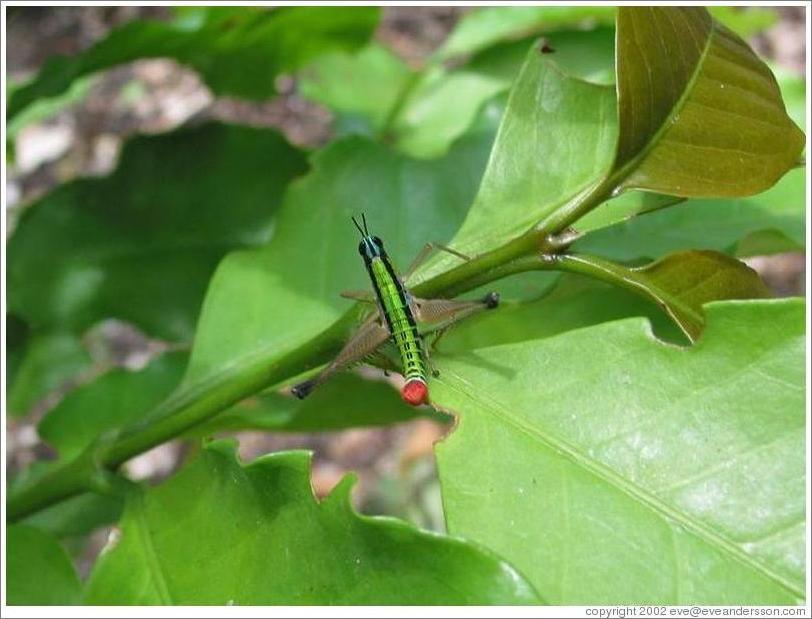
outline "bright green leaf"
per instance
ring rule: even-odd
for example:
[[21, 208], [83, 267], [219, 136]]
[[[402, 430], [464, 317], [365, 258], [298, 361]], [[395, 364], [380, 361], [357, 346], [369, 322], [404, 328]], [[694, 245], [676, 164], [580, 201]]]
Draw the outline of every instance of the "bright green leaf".
[[745, 6], [708, 5], [707, 9], [715, 19], [742, 37], [750, 37], [762, 32], [776, 23], [779, 17], [776, 9], [765, 7]]
[[[615, 33], [614, 28], [600, 27], [590, 30], [563, 30], [550, 33], [543, 39], [552, 50], [552, 58], [568, 75], [594, 83], [608, 85], [614, 84], [614, 51]], [[504, 80], [507, 84], [511, 84], [521, 68], [531, 47], [539, 50], [537, 37], [531, 37], [489, 47], [473, 56], [465, 66], [468, 70]]]
[[617, 13], [617, 56], [619, 135], [613, 174], [622, 189], [635, 188], [688, 197], [738, 197], [765, 191], [795, 164], [804, 144], [804, 135], [787, 115], [776, 80], [768, 68], [739, 37], [712, 19], [703, 7], [623, 7]]
[[266, 98], [275, 94], [274, 78], [281, 73], [296, 70], [319, 54], [338, 49], [355, 49], [368, 40], [377, 24], [379, 10], [375, 7], [288, 7], [271, 10], [255, 7], [195, 7], [196, 11], [183, 13], [177, 20], [169, 22], [142, 20], [125, 23], [88, 50], [72, 58], [63, 57], [51, 59], [31, 82], [15, 90], [9, 99], [7, 113], [10, 119], [38, 99], [58, 96], [68, 89], [74, 81], [86, 75], [124, 63], [143, 58], [169, 57], [198, 71], [214, 93], [256, 99]]
[[349, 218], [364, 212], [371, 229], [386, 242], [387, 251], [396, 266], [404, 270], [428, 240], [446, 242], [460, 223], [472, 199], [488, 154], [493, 129], [459, 140], [444, 158], [428, 162], [414, 160], [357, 137], [332, 143], [313, 157], [313, 171], [290, 188], [279, 216], [274, 241], [261, 249], [231, 253], [222, 263], [212, 279], [202, 313], [186, 381], [187, 385], [219, 376], [257, 358], [280, 358], [329, 326], [352, 303], [339, 297], [340, 291], [369, 288], [368, 279], [357, 251], [357, 233]]
[[[531, 50], [513, 89], [476, 199], [452, 244], [457, 249], [472, 256], [497, 247], [526, 230], [605, 173], [610, 163], [616, 136], [614, 92], [611, 88], [585, 82], [568, 76], [552, 61]], [[430, 268], [419, 272], [424, 277], [447, 269], [452, 260], [440, 255]]]
[[221, 444], [206, 449], [198, 459], [162, 486], [134, 493], [122, 521], [120, 541], [104, 552], [89, 579], [85, 599], [90, 604], [181, 604], [254, 605], [287, 604], [528, 604], [540, 601], [524, 579], [504, 562], [464, 542], [421, 531], [399, 520], [359, 516], [348, 501], [353, 478], [345, 478], [323, 502], [315, 501], [309, 483], [309, 456], [300, 452], [270, 454], [244, 467], [237, 463], [229, 446]]
[[437, 58], [445, 60], [459, 55], [475, 53], [501, 42], [524, 38], [538, 33], [559, 30], [573, 30], [598, 24], [610, 26], [614, 23], [616, 9], [612, 7], [579, 6], [559, 7], [537, 6], [533, 7], [490, 7], [474, 10], [464, 15], [451, 34], [437, 53]]
[[149, 334], [171, 339], [191, 339], [204, 290], [217, 263], [231, 249], [265, 242], [271, 237], [274, 212], [289, 181], [306, 170], [305, 158], [275, 131], [216, 124], [209, 124], [153, 137], [140, 137], [128, 142], [115, 173], [105, 178], [80, 180], [63, 185], [25, 210], [8, 245], [8, 284], [14, 291], [9, 300], [11, 310], [26, 318], [34, 328], [82, 330], [103, 319], [114, 317], [132, 322]]
[[24, 605], [70, 605], [79, 603], [80, 591], [79, 580], [67, 554], [57, 541], [45, 533], [27, 525], [14, 525], [8, 527], [6, 531], [5, 565], [6, 577], [6, 603], [11, 606]]
[[301, 88], [304, 96], [337, 110], [342, 114], [341, 121], [347, 123], [347, 116], [365, 118], [374, 135], [403, 152], [414, 157], [431, 158], [443, 155], [454, 141], [465, 133], [487, 101], [508, 88], [509, 82], [499, 78], [463, 69], [448, 71], [439, 66], [433, 66], [420, 71], [412, 70], [401, 60], [380, 45], [373, 44], [355, 54], [333, 54], [322, 58], [312, 64], [302, 77]]
[[487, 348], [443, 359], [433, 397], [438, 406], [461, 415], [455, 432], [436, 450], [449, 531], [483, 543], [516, 564], [551, 604], [795, 604], [804, 598], [805, 507], [804, 303], [798, 300], [717, 303], [707, 308], [708, 326], [700, 342], [686, 350], [653, 340], [645, 320], [631, 319], [580, 329], [549, 338]]

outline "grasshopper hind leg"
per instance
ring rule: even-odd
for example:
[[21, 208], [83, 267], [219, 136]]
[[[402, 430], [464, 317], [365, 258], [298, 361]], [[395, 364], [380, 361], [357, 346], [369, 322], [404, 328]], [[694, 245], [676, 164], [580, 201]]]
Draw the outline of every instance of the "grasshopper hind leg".
[[377, 315], [373, 315], [362, 324], [356, 332], [347, 342], [332, 362], [318, 374], [312, 378], [292, 386], [291, 393], [299, 399], [304, 399], [318, 386], [338, 372], [363, 359], [379, 348], [390, 336], [388, 329], [382, 325]]

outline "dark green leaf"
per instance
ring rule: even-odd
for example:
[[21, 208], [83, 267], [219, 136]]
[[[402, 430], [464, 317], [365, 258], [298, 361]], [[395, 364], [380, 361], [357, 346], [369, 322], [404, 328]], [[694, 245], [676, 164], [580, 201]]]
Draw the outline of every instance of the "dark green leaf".
[[442, 359], [433, 397], [437, 405], [460, 415], [456, 431], [438, 447], [437, 454], [449, 531], [483, 543], [516, 564], [550, 603], [565, 604], [798, 604], [804, 598], [805, 508], [804, 303], [799, 300], [725, 302], [707, 307], [708, 325], [701, 340], [688, 350], [654, 341], [644, 319], [631, 319], [580, 329], [543, 339], [481, 349]]
[[141, 137], [128, 142], [117, 170], [107, 178], [75, 181], [61, 187], [26, 209], [8, 246], [8, 286], [14, 291], [9, 300], [11, 310], [26, 318], [34, 328], [82, 330], [102, 319], [114, 317], [132, 322], [150, 334], [170, 339], [190, 339], [205, 288], [218, 260], [231, 249], [265, 242], [271, 237], [273, 214], [289, 181], [306, 170], [305, 158], [275, 131], [213, 124], [154, 137]]
[[197, 70], [215, 94], [225, 94], [254, 99], [265, 98], [275, 94], [274, 78], [279, 74], [297, 69], [321, 53], [337, 49], [355, 49], [366, 42], [376, 26], [379, 10], [375, 7], [288, 7], [271, 10], [255, 7], [195, 7], [172, 22], [135, 21], [124, 24], [85, 52], [73, 58], [56, 58], [49, 61], [31, 82], [15, 90], [9, 99], [7, 113], [10, 119], [38, 99], [60, 95], [77, 79], [91, 73], [142, 58], [170, 57]]
[[185, 368], [188, 354], [179, 352], [165, 354], [154, 360], [142, 370], [135, 372], [122, 369], [113, 369], [90, 383], [71, 391], [38, 425], [38, 434], [59, 452], [60, 459], [71, 460], [101, 437], [140, 419], [157, 404], [168, 396], [178, 384]]
[[27, 525], [12, 525], [6, 529], [6, 597], [5, 603], [13, 606], [22, 605], [69, 605], [78, 603], [80, 596], [80, 583], [67, 554], [57, 541], [45, 533]]
[[[89, 367], [91, 363], [90, 356], [78, 338], [70, 333], [56, 332], [45, 334], [34, 334], [26, 335], [23, 349], [11, 350], [13, 354], [12, 361], [16, 366], [15, 370], [10, 376], [7, 406], [10, 415], [21, 415], [26, 413], [33, 405]], [[9, 302], [14, 303], [13, 294]], [[17, 326], [10, 333], [17, 331]]]
[[766, 190], [795, 164], [804, 144], [804, 135], [787, 115], [776, 80], [768, 68], [739, 37], [717, 22], [701, 7], [622, 7], [617, 14], [617, 53], [619, 136], [613, 175], [617, 176], [622, 189], [645, 189], [673, 195], [701, 197], [744, 196]]
[[459, 540], [422, 532], [405, 523], [389, 518], [368, 518], [353, 512], [349, 498], [353, 478], [345, 478], [323, 502], [316, 502], [309, 485], [309, 456], [300, 452], [270, 454], [242, 468], [235, 460], [231, 447], [220, 443], [205, 450], [197, 460], [164, 485], [134, 493], [122, 522], [121, 539], [104, 553], [89, 578], [85, 601], [94, 604], [180, 604], [257, 605], [280, 604], [528, 604], [540, 601], [520, 575], [499, 559]]

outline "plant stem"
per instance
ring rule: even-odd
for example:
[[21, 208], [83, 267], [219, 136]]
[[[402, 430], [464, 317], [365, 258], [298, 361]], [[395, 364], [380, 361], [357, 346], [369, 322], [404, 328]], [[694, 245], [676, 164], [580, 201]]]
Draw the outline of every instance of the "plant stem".
[[[82, 457], [10, 493], [7, 504], [7, 519], [13, 522], [55, 503], [85, 491], [98, 490], [98, 481], [106, 471], [114, 470], [129, 459], [178, 436], [249, 396], [309, 369], [323, 364], [338, 352], [352, 329], [357, 324], [359, 308], [349, 310], [330, 327], [303, 345], [279, 358], [269, 360], [260, 358], [235, 368], [200, 387], [181, 388], [138, 423], [126, 429], [107, 446], [93, 446]], [[478, 256], [415, 287], [414, 294], [424, 297], [452, 297], [512, 274], [532, 270], [563, 269], [555, 255], [562, 251], [553, 238], [584, 213], [598, 205], [611, 195], [612, 187], [604, 181], [594, 185], [575, 197], [566, 205], [533, 229], [498, 248]]]

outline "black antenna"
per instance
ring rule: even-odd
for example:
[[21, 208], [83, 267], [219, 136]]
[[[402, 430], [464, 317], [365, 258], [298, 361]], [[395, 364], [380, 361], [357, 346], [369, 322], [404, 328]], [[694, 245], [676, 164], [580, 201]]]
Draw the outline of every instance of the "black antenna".
[[354, 216], [351, 216], [352, 221], [359, 232], [362, 236], [366, 236], [365, 235], [364, 231], [356, 220]]
[[362, 213], [362, 218], [364, 230], [366, 236], [369, 236], [366, 219], [365, 218], [365, 213]]

